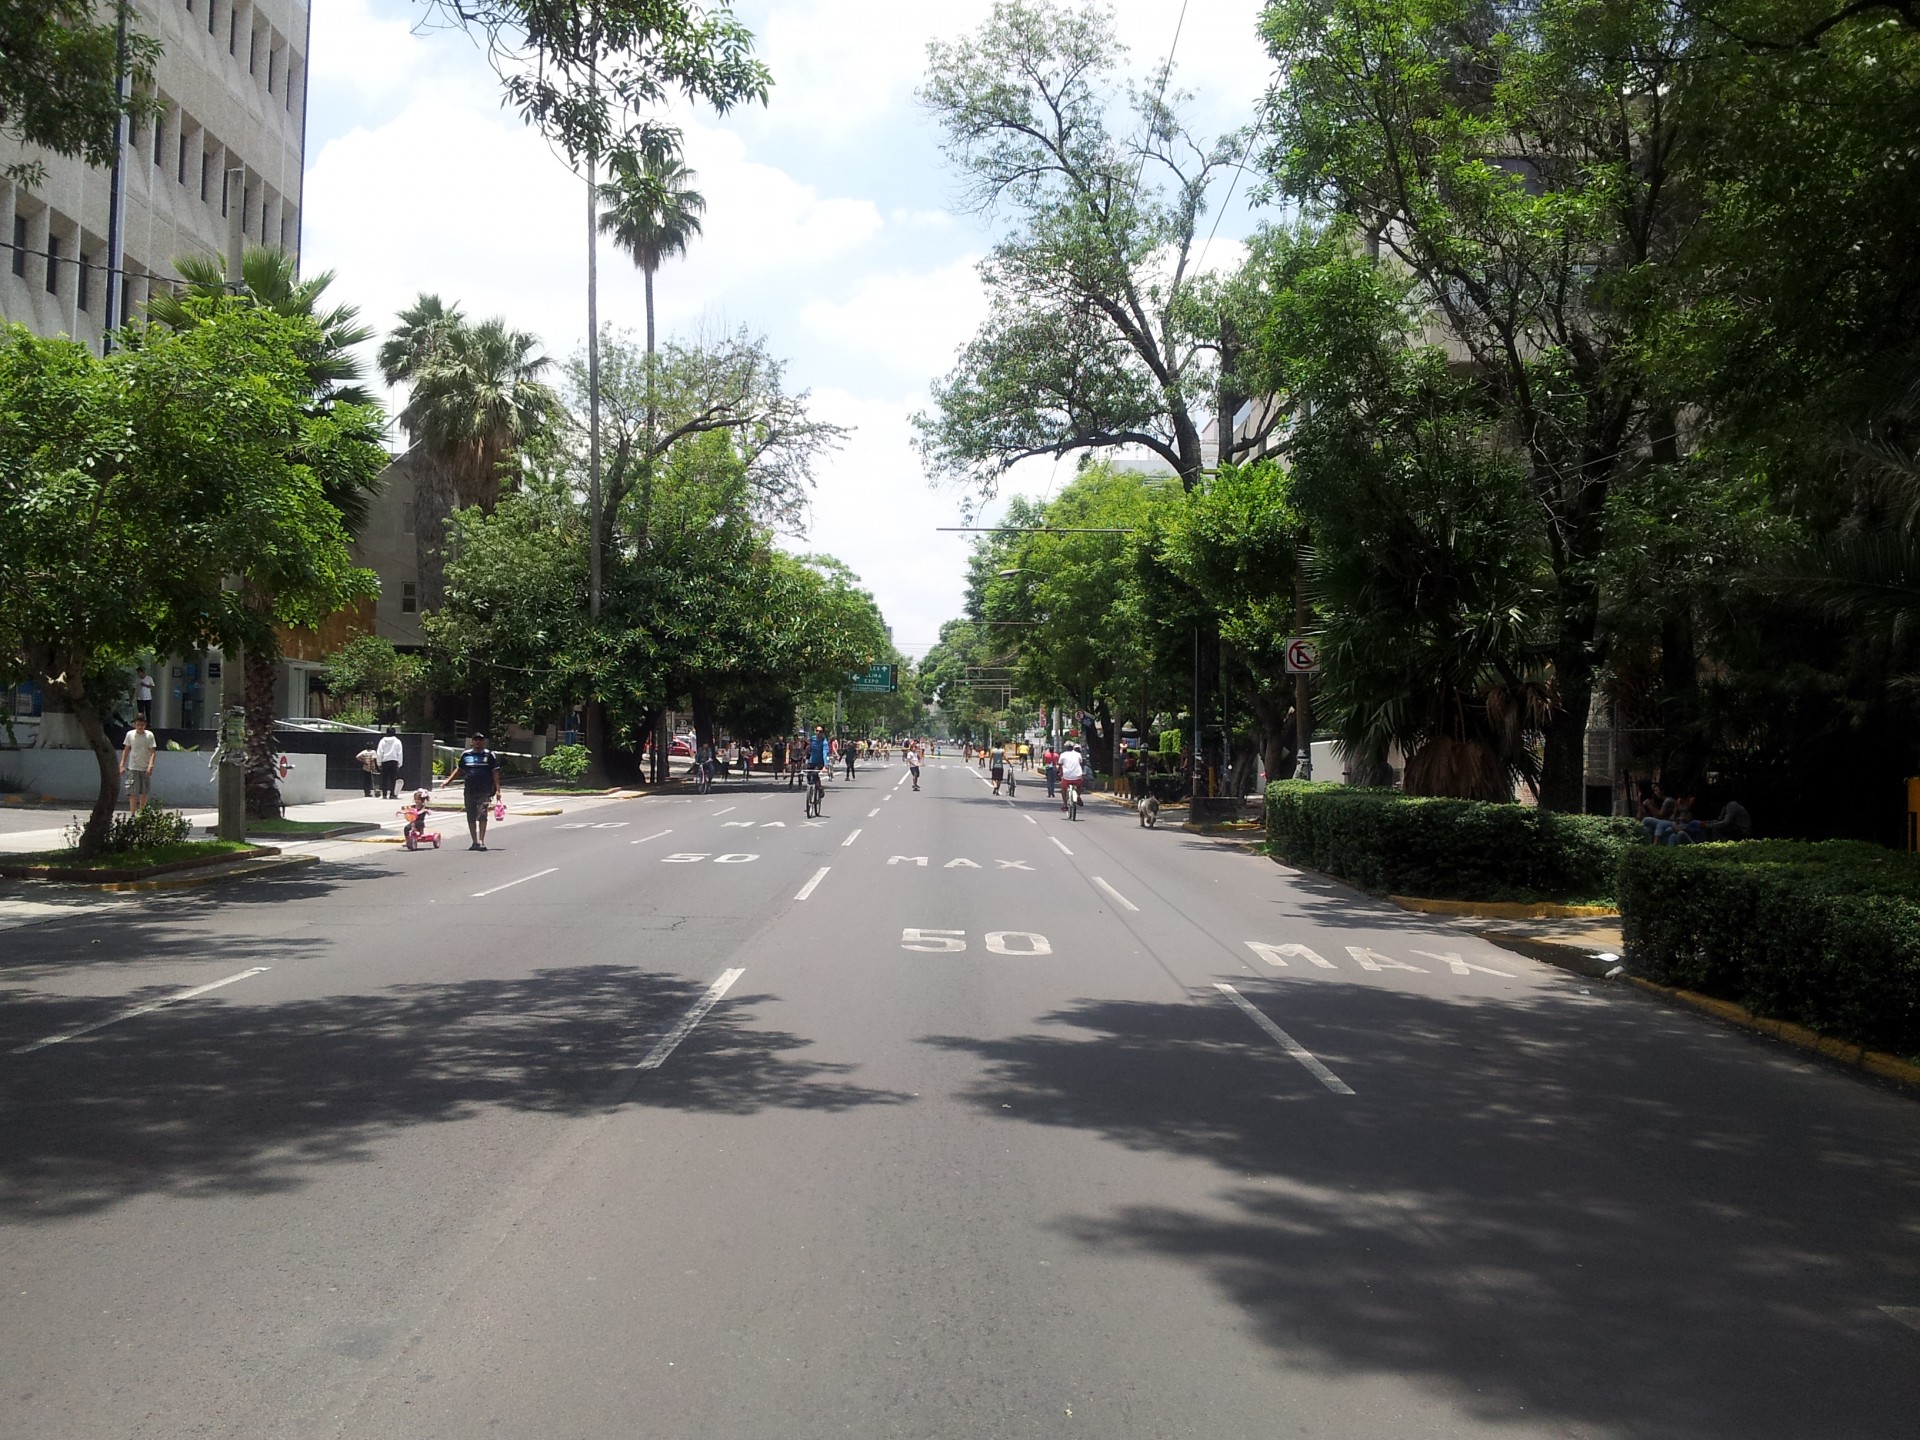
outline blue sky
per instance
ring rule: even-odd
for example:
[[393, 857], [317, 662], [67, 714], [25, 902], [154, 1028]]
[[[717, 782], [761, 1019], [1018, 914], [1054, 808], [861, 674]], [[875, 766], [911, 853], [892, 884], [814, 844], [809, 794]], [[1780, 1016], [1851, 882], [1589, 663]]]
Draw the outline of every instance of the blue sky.
[[[990, 8], [980, 0], [928, 5], [889, 0], [792, 0], [738, 5], [776, 79], [772, 103], [722, 117], [693, 110], [674, 117], [686, 128], [688, 160], [709, 203], [704, 234], [685, 261], [671, 262], [656, 280], [664, 330], [746, 326], [765, 334], [822, 417], [854, 428], [847, 446], [821, 467], [806, 546], [841, 556], [875, 593], [902, 648], [917, 655], [960, 607], [965, 542], [934, 527], [959, 523], [960, 496], [929, 487], [910, 448], [908, 419], [985, 313], [973, 266], [996, 236], [991, 219], [958, 211], [930, 121], [914, 99], [929, 39], [954, 39], [978, 26]], [[380, 326], [420, 290], [435, 290], [475, 315], [499, 314], [542, 337], [554, 358], [568, 356], [584, 338], [584, 199], [577, 178], [499, 102], [497, 80], [474, 44], [456, 33], [415, 33], [413, 0], [313, 0], [304, 265], [338, 270], [335, 291]], [[1270, 71], [1255, 34], [1258, 0], [1187, 1], [1136, 0], [1113, 7], [1132, 73], [1155, 77], [1179, 31], [1171, 88], [1194, 92], [1186, 113], [1203, 134], [1234, 128], [1248, 121]], [[601, 248], [601, 315], [618, 327], [643, 328], [642, 285], [622, 254]], [[1210, 258], [1230, 261], [1255, 219], [1238, 196], [1223, 214]], [[1069, 473], [1070, 463], [1029, 462], [1008, 488], [1037, 494]]]

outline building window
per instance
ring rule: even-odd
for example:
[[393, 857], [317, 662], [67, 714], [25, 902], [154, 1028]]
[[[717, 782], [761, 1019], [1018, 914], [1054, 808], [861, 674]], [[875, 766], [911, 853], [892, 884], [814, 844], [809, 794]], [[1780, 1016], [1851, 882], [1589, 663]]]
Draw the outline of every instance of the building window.
[[25, 216], [15, 215], [13, 233], [12, 273], [16, 276], [24, 277], [26, 272], [28, 222]]
[[229, 13], [229, 54], [237, 57], [237, 33], [239, 14], [237, 5], [230, 8]]
[[258, 30], [253, 28], [250, 32], [248, 70], [250, 75], [257, 73]]
[[209, 34], [216, 34], [216, 22], [217, 0], [207, 0], [208, 5], [207, 16], [207, 29]]
[[210, 195], [210, 179], [213, 163], [213, 154], [203, 151], [200, 182], [200, 198], [203, 203], [209, 201]]
[[417, 613], [418, 603], [417, 584], [413, 582], [403, 582], [401, 588], [401, 613], [410, 614]]
[[60, 238], [50, 234], [47, 241], [46, 256], [46, 271], [45, 290], [50, 295], [57, 295], [59, 291], [58, 282], [61, 245]]
[[164, 116], [155, 118], [153, 129], [153, 162], [156, 167], [164, 167]]
[[276, 73], [280, 56], [280, 50], [270, 50], [269, 57], [269, 65], [267, 79], [267, 88], [269, 95], [276, 94]]
[[178, 138], [178, 162], [177, 179], [179, 184], [184, 186], [187, 182], [188, 145], [183, 116], [181, 126], [181, 132]]
[[92, 256], [82, 252], [79, 259], [77, 282], [77, 305], [80, 312], [87, 312], [90, 308], [90, 285], [91, 269], [94, 262]]

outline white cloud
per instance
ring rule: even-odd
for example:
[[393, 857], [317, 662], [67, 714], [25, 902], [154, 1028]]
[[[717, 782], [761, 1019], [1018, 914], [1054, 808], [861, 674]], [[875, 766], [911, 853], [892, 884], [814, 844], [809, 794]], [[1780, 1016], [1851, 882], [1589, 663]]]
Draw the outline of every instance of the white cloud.
[[813, 334], [844, 349], [863, 350], [882, 358], [905, 376], [926, 380], [947, 372], [957, 352], [986, 317], [986, 297], [975, 270], [976, 258], [967, 257], [932, 272], [898, 271], [867, 277], [845, 301], [815, 300], [802, 308], [802, 320]]

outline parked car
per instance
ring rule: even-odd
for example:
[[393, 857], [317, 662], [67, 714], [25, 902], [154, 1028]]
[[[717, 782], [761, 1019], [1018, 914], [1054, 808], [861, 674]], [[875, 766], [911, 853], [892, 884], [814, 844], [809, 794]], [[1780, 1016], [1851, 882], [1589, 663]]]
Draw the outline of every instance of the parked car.
[[670, 756], [681, 757], [691, 758], [696, 753], [692, 737], [677, 735], [672, 740], [670, 746]]

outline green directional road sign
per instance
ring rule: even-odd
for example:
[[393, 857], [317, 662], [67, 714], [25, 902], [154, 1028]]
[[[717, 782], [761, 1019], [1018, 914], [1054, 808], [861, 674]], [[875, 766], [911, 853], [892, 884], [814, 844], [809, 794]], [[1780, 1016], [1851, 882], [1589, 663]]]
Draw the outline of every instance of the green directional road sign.
[[857, 693], [894, 693], [897, 689], [897, 666], [889, 664], [878, 664], [851, 677], [850, 689]]

